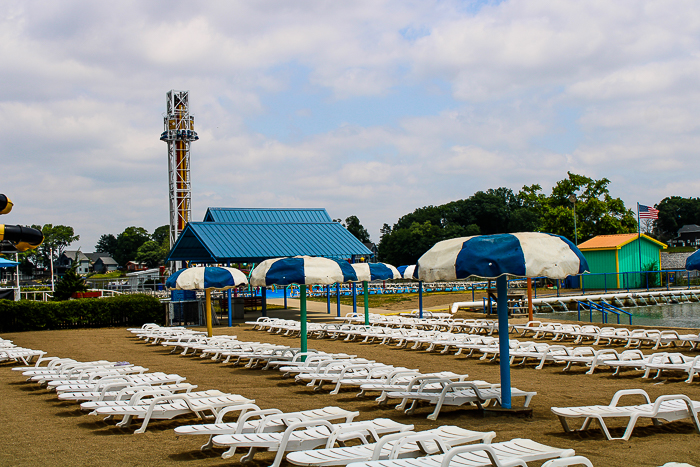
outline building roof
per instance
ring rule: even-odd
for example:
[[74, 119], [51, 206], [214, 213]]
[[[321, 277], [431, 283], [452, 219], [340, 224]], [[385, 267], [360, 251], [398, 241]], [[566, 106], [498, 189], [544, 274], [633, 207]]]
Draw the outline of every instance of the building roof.
[[110, 257], [111, 259], [111, 255], [107, 252], [95, 252], [93, 253], [85, 253], [86, 258], [87, 257], [93, 262], [97, 261], [100, 258]]
[[371, 253], [361, 242], [339, 223], [329, 221], [325, 222], [256, 222], [252, 223], [216, 222], [188, 222], [165, 261], [189, 261], [206, 263], [231, 261], [236, 262], [256, 263], [271, 258], [302, 255], [337, 258], [347, 258], [353, 255], [370, 255]]
[[76, 260], [76, 254], [77, 256], [77, 260], [81, 262], [83, 261], [87, 261], [89, 262], [90, 260], [86, 255], [79, 250], [64, 250], [62, 254], [62, 256], [66, 257], [72, 261]]
[[[628, 234], [598, 235], [578, 245], [579, 250], [595, 250], [618, 249], [622, 248], [623, 246], [638, 239], [638, 233], [630, 233]], [[641, 238], [654, 243], [664, 249], [667, 248], [667, 245], [642, 233]]]
[[324, 208], [285, 208], [281, 209], [275, 208], [222, 208], [208, 208], [204, 218], [204, 222], [223, 222], [246, 223], [285, 223], [333, 222]]
[[100, 261], [102, 264], [107, 265], [118, 265], [118, 263], [110, 256], [102, 256], [96, 259], [95, 262]]
[[678, 231], [678, 232], [679, 237], [682, 233], [685, 233], [700, 232], [700, 226], [699, 226], [695, 224], [686, 224], [688, 225], [683, 225]]

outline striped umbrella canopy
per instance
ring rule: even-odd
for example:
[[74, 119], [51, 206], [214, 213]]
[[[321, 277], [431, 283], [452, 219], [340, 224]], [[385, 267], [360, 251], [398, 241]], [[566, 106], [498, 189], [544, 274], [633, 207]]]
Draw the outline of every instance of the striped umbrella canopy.
[[221, 267], [193, 267], [180, 270], [171, 275], [166, 282], [166, 287], [170, 289], [191, 290], [205, 290], [205, 297], [207, 328], [208, 336], [212, 338], [211, 294], [211, 289], [224, 290], [247, 284], [248, 281], [244, 273], [235, 268]]
[[418, 260], [416, 277], [424, 281], [449, 281], [475, 276], [487, 278], [496, 278], [498, 299], [497, 304], [499, 335], [501, 390], [501, 405], [505, 408], [511, 408], [511, 381], [510, 377], [507, 292], [508, 288], [506, 274], [524, 277], [546, 277], [558, 279], [588, 271], [588, 265], [582, 254], [572, 242], [561, 236], [545, 233], [522, 233], [489, 235], [459, 238], [438, 242]]
[[254, 286], [265, 287], [271, 285], [283, 285], [298, 284], [300, 288], [300, 324], [301, 352], [307, 352], [307, 333], [306, 328], [307, 322], [306, 285], [320, 284], [327, 285], [353, 281], [357, 281], [357, 276], [351, 265], [345, 261], [340, 261], [333, 259], [321, 257], [298, 256], [294, 257], [268, 259], [262, 262], [252, 270], [250, 283]]
[[240, 285], [246, 285], [248, 281], [244, 273], [235, 268], [221, 267], [193, 267], [179, 270], [170, 276], [166, 282], [166, 287], [170, 289], [189, 290], [202, 290], [211, 289], [224, 290], [236, 287]]
[[528, 232], [522, 233], [489, 235], [457, 238], [443, 241], [436, 244], [419, 259], [417, 265], [419, 279], [430, 282], [463, 279], [472, 276], [487, 278], [496, 278], [505, 274], [523, 277], [546, 277], [554, 279], [560, 279], [588, 271], [588, 265], [583, 255], [574, 244], [564, 237], [547, 233]]
[[416, 265], [405, 265], [397, 267], [397, 269], [401, 274], [403, 279], [414, 279], [414, 272]]
[[696, 252], [689, 256], [686, 260], [685, 269], [688, 270], [700, 270], [700, 250], [697, 250]]
[[376, 280], [393, 280], [402, 278], [401, 274], [396, 267], [386, 263], [355, 263], [350, 265], [354, 270], [357, 276], [359, 282], [368, 282]]
[[250, 282], [252, 286], [288, 285], [292, 284], [307, 285], [319, 284], [324, 285], [354, 281], [358, 280], [354, 269], [349, 263], [329, 258], [319, 257], [298, 256], [294, 257], [268, 259], [262, 262], [255, 267], [252, 272]]

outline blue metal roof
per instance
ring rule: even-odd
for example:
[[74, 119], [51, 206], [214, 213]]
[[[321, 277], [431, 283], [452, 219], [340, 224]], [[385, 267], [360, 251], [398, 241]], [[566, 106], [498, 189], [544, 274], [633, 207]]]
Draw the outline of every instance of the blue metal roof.
[[275, 208], [208, 208], [204, 218], [204, 222], [223, 222], [246, 223], [287, 223], [332, 222], [332, 219], [324, 208], [286, 208], [281, 209]]
[[348, 258], [354, 255], [370, 255], [371, 253], [363, 244], [340, 224], [335, 222], [313, 222], [303, 223], [275, 222], [242, 223], [224, 222], [192, 222], [187, 224], [167, 258], [167, 261], [222, 262], [249, 262], [256, 263], [271, 258], [302, 255], [341, 258]]

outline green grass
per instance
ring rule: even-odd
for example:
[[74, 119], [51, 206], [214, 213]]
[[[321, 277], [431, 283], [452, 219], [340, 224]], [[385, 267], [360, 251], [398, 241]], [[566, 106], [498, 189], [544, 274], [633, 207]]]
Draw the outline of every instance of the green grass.
[[697, 250], [693, 247], [670, 247], [665, 250], [663, 250], [664, 252], [671, 253], [678, 253], [693, 252]]

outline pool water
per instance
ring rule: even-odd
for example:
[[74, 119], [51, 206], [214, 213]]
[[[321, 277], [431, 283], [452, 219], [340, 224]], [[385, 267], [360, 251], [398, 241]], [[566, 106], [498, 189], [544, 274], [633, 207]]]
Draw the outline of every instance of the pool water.
[[[692, 302], [691, 303], [656, 305], [624, 308], [624, 310], [633, 313], [632, 324], [657, 327], [700, 328], [700, 303]], [[559, 320], [578, 321], [578, 312], [568, 312], [536, 313], [535, 317]], [[590, 315], [588, 310], [581, 310], [581, 323], [590, 322]], [[617, 325], [617, 316], [611, 313], [608, 316], [608, 323]], [[601, 323], [601, 313], [593, 311], [593, 322]], [[629, 324], [629, 317], [621, 313], [620, 324]]]

